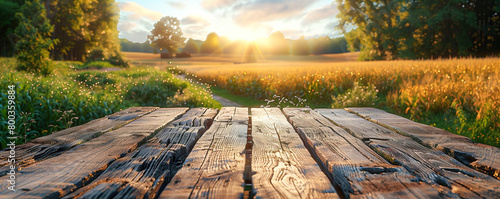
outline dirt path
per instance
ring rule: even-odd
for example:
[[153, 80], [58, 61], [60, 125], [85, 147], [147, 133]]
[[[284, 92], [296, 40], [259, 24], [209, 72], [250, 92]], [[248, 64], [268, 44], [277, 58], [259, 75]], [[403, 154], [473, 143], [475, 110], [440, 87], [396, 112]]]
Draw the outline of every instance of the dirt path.
[[234, 102], [227, 99], [214, 94], [212, 94], [213, 99], [214, 99], [220, 103], [223, 107], [239, 107], [242, 105], [238, 105], [240, 104]]
[[[234, 102], [220, 96], [213, 94], [212, 95], [213, 99], [214, 99], [219, 102], [222, 106], [223, 107], [240, 107], [242, 106], [235, 102]], [[185, 75], [173, 75], [176, 77], [180, 79], [188, 81]]]

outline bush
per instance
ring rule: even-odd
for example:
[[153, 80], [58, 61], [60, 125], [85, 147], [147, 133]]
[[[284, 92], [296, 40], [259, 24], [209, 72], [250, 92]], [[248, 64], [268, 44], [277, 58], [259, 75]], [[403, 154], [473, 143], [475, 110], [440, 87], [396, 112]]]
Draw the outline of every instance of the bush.
[[115, 66], [111, 64], [107, 61], [92, 61], [94, 62], [89, 62], [83, 65], [84, 66], [80, 69], [94, 69], [111, 68]]
[[165, 59], [172, 58], [172, 55], [168, 53], [161, 53], [160, 55], [161, 59]]
[[[108, 73], [104, 72], [84, 72], [73, 75], [74, 79], [82, 84], [83, 84], [88, 87], [103, 86], [109, 84], [107, 85], [115, 84], [116, 80], [113, 78], [109, 77]], [[110, 63], [104, 62], [108, 64]]]
[[348, 90], [345, 94], [334, 97], [332, 96], [333, 101], [332, 108], [359, 107], [374, 106], [377, 96], [378, 91], [374, 85], [366, 86], [361, 85], [359, 82], [354, 82], [353, 88]]
[[120, 52], [116, 51], [115, 51], [113, 55], [108, 58], [109, 63], [113, 64], [112, 65], [124, 68], [129, 68], [130, 66], [129, 62], [125, 60], [122, 56]]
[[16, 44], [16, 59], [18, 60], [18, 64], [16, 68], [19, 71], [25, 71], [32, 72], [46, 76], [52, 72], [53, 68], [49, 56], [49, 51], [53, 46], [55, 41], [51, 39], [51, 35], [53, 28], [46, 16], [46, 12], [43, 4], [38, 1], [27, 1], [22, 7], [20, 12], [16, 13], [16, 17], [19, 21], [19, 25], [15, 28], [15, 36], [19, 39]]
[[86, 63], [96, 61], [103, 61], [105, 60], [105, 56], [104, 51], [102, 48], [94, 48], [94, 49], [90, 51], [86, 58]]
[[159, 81], [150, 79], [150, 80], [143, 84], [139, 84], [132, 87], [128, 92], [125, 97], [126, 100], [131, 100], [137, 102], [141, 106], [152, 106], [167, 107], [171, 106], [171, 99], [179, 92], [183, 90], [187, 87], [187, 83], [178, 84], [178, 83], [171, 81], [165, 81], [167, 80]]
[[191, 57], [191, 54], [188, 52], [187, 51], [180, 53], [176, 53], [176, 56], [174, 57], [179, 58], [187, 58]]

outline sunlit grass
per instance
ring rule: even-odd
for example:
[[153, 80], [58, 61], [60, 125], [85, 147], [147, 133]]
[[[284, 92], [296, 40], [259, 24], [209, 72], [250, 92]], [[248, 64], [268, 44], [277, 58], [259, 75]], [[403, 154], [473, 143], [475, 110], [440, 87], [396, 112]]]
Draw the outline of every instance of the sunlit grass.
[[[16, 128], [18, 132], [18, 143], [22, 143], [34, 138], [48, 134], [72, 126], [83, 124], [87, 122], [133, 106], [186, 107], [220, 107], [220, 104], [211, 98], [210, 91], [177, 78], [168, 72], [149, 67], [134, 67], [127, 69], [106, 72], [101, 70], [90, 70], [80, 71], [75, 69], [83, 65], [79, 62], [53, 62], [55, 70], [53, 74], [46, 77], [36, 75], [31, 73], [20, 72], [14, 71], [15, 59], [7, 58], [0, 58], [1, 71], [0, 76], [0, 88], [1, 92], [0, 103], [0, 112], [2, 124], [7, 121], [7, 85], [16, 85]], [[1, 125], [0, 148], [6, 147], [7, 125]]]
[[268, 62], [248, 64], [202, 65], [191, 65], [180, 66], [181, 70], [201, 81], [228, 90], [233, 94], [252, 97], [259, 100], [271, 99], [276, 95], [292, 99], [296, 96], [307, 100], [309, 106], [321, 106], [325, 104], [333, 104], [333, 100], [340, 96], [346, 96], [348, 90], [352, 89], [355, 82], [365, 85], [373, 85], [378, 91], [378, 99], [373, 106], [385, 109], [398, 114], [404, 115], [414, 120], [443, 128], [451, 132], [469, 137], [474, 141], [500, 146], [500, 59], [496, 58], [475, 59], [471, 58], [455, 59], [400, 61], [357, 62], [334, 62], [330, 63], [318, 62]]

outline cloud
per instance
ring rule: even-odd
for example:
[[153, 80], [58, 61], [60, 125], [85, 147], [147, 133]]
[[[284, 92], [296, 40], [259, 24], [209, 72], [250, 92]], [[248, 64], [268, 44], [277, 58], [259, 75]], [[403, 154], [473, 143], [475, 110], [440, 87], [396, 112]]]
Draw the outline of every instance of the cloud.
[[327, 5], [327, 6], [322, 7], [314, 10], [308, 13], [305, 17], [301, 24], [304, 25], [309, 25], [315, 23], [316, 23], [325, 19], [329, 19], [329, 18], [333, 19], [334, 16], [339, 12], [335, 6], [331, 5]]
[[159, 20], [163, 17], [162, 13], [157, 11], [151, 10], [140, 5], [137, 3], [128, 1], [126, 2], [120, 2], [118, 6], [119, 6], [120, 10], [120, 19], [118, 24], [119, 38], [126, 38], [134, 42], [142, 42], [146, 41], [148, 35], [153, 27], [153, 24]]
[[186, 7], [186, 3], [185, 5], [182, 1], [176, 2], [170, 1], [172, 2], [167, 2], [168, 5], [174, 8], [179, 9], [184, 9]]
[[258, 0], [248, 4], [243, 4], [238, 6], [239, 11], [235, 18], [235, 22], [240, 25], [245, 26], [251, 25], [251, 24], [277, 20], [282, 19], [288, 19], [299, 15], [304, 12], [305, 9], [317, 0], [303, 1], [305, 0]]
[[203, 0], [201, 3], [202, 7], [208, 10], [213, 10], [215, 9], [229, 6], [236, 2], [236, 0]]
[[120, 20], [120, 23], [119, 21], [117, 29], [121, 31], [119, 32], [130, 32], [136, 29], [137, 29], [138, 25], [136, 22], [128, 21], [124, 21]]
[[130, 13], [130, 18], [135, 19], [146, 18], [152, 21], [157, 21], [163, 17], [163, 14], [160, 12], [151, 10], [144, 7], [134, 2], [127, 1], [125, 2], [120, 2], [119, 4], [119, 8], [121, 12], [125, 12]]
[[286, 39], [296, 39], [300, 38], [303, 34], [303, 31], [299, 30], [294, 30], [290, 29], [281, 31], [279, 32], [282, 32]]
[[183, 34], [184, 37], [188, 38], [203, 39], [207, 36], [210, 31], [208, 31], [206, 26], [191, 25], [191, 26], [184, 27], [182, 28]]
[[184, 18], [180, 20], [181, 25], [202, 25], [207, 26], [211, 24], [209, 21], [202, 17], [194, 15], [191, 15]]
[[120, 31], [119, 36], [121, 38], [125, 38], [129, 40], [129, 41], [141, 43], [145, 42], [147, 40], [147, 36], [149, 33], [148, 31], [140, 30], [130, 30], [132, 31], [123, 32], [125, 31]]

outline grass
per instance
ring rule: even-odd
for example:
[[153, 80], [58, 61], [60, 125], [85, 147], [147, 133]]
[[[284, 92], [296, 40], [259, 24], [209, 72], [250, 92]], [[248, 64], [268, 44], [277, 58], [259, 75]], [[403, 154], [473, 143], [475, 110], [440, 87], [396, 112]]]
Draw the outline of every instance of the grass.
[[[229, 61], [221, 63], [222, 58], [217, 56], [212, 64], [197, 64], [193, 61], [173, 60], [171, 65], [178, 65], [181, 72], [193, 76], [201, 82], [215, 86], [219, 89], [229, 91], [232, 95], [252, 98], [258, 101], [273, 100], [276, 95], [288, 99], [305, 99], [307, 105], [314, 108], [318, 107], [373, 106], [411, 119], [415, 121], [439, 127], [456, 134], [467, 136], [474, 141], [500, 147], [500, 66], [500, 58], [489, 58], [477, 59], [473, 58], [426, 60], [361, 62], [338, 62], [334, 59], [329, 62], [322, 59], [315, 61], [309, 57], [305, 57], [303, 61], [295, 56], [294, 61], [283, 61], [277, 58], [272, 58], [255, 63], [244, 63], [236, 64]], [[206, 61], [209, 57], [197, 58]]]
[[260, 107], [260, 106], [265, 104], [263, 101], [254, 99], [254, 98], [246, 96], [240, 96], [232, 94], [230, 91], [217, 87], [211, 87], [211, 90], [213, 94], [220, 96], [236, 103], [237, 103], [242, 106], [247, 107]]
[[43, 77], [30, 73], [14, 71], [16, 60], [12, 58], [0, 58], [0, 113], [1, 121], [0, 148], [6, 147], [7, 141], [7, 103], [8, 99], [7, 90], [9, 85], [16, 85], [16, 127], [18, 139], [17, 144], [23, 143], [40, 136], [46, 135], [59, 130], [84, 123], [127, 108], [133, 106], [185, 107], [220, 107], [219, 103], [214, 100], [206, 89], [175, 77], [169, 72], [149, 67], [132, 67], [127, 69], [117, 70], [107, 72], [95, 70], [89, 71], [81, 71], [76, 69], [83, 65], [79, 62], [53, 62], [55, 70], [53, 74]]

